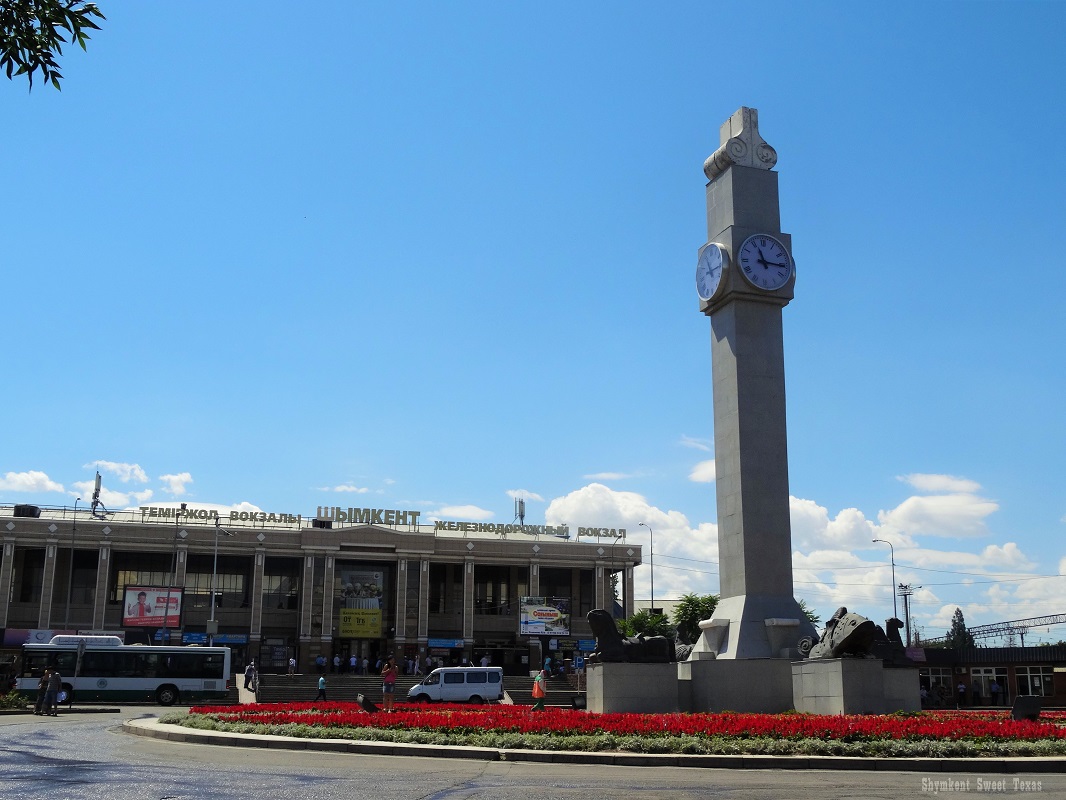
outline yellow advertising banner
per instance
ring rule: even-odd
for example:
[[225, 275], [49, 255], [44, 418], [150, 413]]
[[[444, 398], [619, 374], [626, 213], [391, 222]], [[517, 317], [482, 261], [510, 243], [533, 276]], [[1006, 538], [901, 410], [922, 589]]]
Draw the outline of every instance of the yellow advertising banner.
[[339, 612], [339, 636], [343, 638], [380, 638], [382, 626], [382, 613], [380, 609], [357, 609], [341, 608]]

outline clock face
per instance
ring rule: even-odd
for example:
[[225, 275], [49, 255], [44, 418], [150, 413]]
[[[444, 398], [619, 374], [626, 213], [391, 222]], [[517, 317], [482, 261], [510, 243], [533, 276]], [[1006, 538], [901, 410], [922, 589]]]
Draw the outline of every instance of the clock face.
[[757, 234], [748, 237], [741, 245], [738, 255], [739, 266], [746, 279], [754, 286], [760, 289], [771, 291], [782, 288], [789, 280], [793, 271], [793, 262], [788, 252], [782, 244], [772, 236], [764, 234]]
[[696, 271], [696, 285], [698, 296], [703, 300], [708, 300], [714, 295], [720, 284], [723, 271], [728, 259], [725, 249], [717, 243], [709, 243], [702, 248], [699, 253]]

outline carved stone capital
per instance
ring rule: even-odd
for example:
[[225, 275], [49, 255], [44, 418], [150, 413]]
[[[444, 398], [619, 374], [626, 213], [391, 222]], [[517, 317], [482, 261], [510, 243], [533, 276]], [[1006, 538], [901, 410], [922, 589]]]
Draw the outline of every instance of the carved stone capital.
[[704, 162], [704, 172], [708, 179], [712, 181], [732, 165], [738, 165], [769, 170], [773, 168], [777, 161], [777, 153], [761, 136], [758, 130], [758, 109], [740, 107], [720, 129], [720, 147]]

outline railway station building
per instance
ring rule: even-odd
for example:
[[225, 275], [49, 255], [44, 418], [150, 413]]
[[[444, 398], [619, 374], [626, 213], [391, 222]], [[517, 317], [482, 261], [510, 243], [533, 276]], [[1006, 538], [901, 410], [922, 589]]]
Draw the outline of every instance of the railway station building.
[[[313, 671], [319, 663], [388, 656], [451, 663], [479, 663], [484, 657], [510, 674], [525, 674], [549, 657], [562, 661], [594, 648], [594, 637], [585, 617], [592, 608], [609, 608], [617, 617], [633, 614], [633, 569], [641, 563], [641, 546], [626, 542], [624, 529], [594, 529], [435, 520], [425, 523], [416, 510], [320, 507], [312, 518], [290, 514], [149, 506], [93, 516], [87, 509], [0, 504], [0, 658], [10, 661], [26, 641], [46, 641], [55, 633], [121, 632], [127, 642], [222, 643], [232, 648], [236, 669], [253, 657], [263, 672], [284, 672], [292, 656], [301, 672]], [[141, 590], [174, 616], [138, 617], [134, 605]]]

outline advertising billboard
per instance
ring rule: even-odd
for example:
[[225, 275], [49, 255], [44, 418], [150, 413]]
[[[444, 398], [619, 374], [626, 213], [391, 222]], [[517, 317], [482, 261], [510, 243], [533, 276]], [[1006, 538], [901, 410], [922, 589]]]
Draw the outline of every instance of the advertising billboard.
[[340, 607], [338, 614], [338, 636], [346, 638], [380, 638], [382, 634], [382, 612], [384, 593], [384, 574], [381, 570], [362, 566], [351, 566], [340, 564], [337, 569]]
[[570, 635], [570, 597], [521, 597], [520, 602], [520, 635]]
[[124, 592], [122, 625], [126, 627], [159, 627], [176, 628], [180, 627], [183, 593], [181, 588], [126, 586]]

